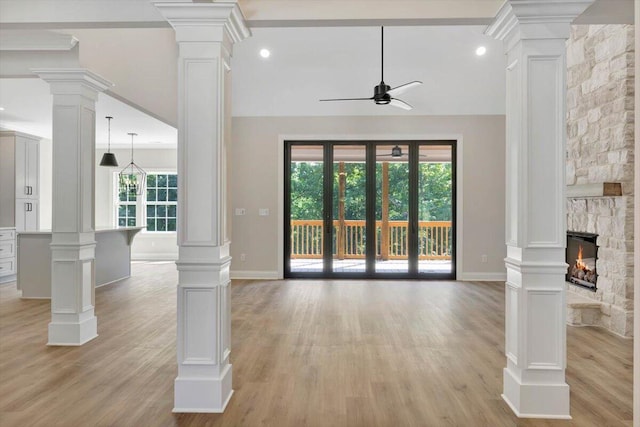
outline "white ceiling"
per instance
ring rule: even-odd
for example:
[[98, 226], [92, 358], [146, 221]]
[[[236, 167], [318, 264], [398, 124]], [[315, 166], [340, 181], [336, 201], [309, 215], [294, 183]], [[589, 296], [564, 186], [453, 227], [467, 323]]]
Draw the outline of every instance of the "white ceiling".
[[[253, 30], [253, 36], [235, 46], [232, 62], [233, 74], [233, 116], [420, 115], [504, 114], [505, 86], [504, 56], [501, 43], [483, 35], [483, 26], [448, 26], [414, 27], [385, 27], [385, 82], [393, 87], [415, 80], [421, 80], [425, 84], [399, 97], [414, 106], [414, 110], [407, 111], [388, 106], [379, 106], [371, 102], [320, 103], [320, 98], [369, 97], [380, 80], [380, 28], [372, 27], [259, 28]], [[0, 79], [0, 127], [19, 131], [51, 139], [51, 110], [52, 100], [47, 83], [35, 79]], [[137, 132], [136, 146], [158, 147], [162, 144], [176, 145], [177, 133], [174, 128], [106, 94], [100, 94], [97, 106], [97, 145], [104, 146], [107, 140], [107, 115], [112, 115], [112, 146], [126, 146], [130, 143], [126, 132]], [[263, 47], [272, 51], [270, 59], [263, 60], [258, 53]], [[475, 49], [481, 45], [487, 46], [487, 54], [481, 57], [475, 56]], [[156, 102], [175, 102], [171, 99], [161, 98]], [[151, 94], [155, 85], [147, 85]], [[167, 31], [161, 28], [147, 31]], [[148, 46], [152, 51], [160, 46]], [[167, 84], [176, 84], [170, 78]]]
[[[48, 139], [52, 138], [52, 97], [47, 83], [37, 78], [31, 79], [0, 79], [0, 107], [5, 108], [0, 113], [0, 128], [18, 131]], [[96, 107], [96, 146], [107, 146], [108, 128], [105, 116], [112, 116], [111, 129], [111, 145], [117, 147], [130, 147], [130, 136], [126, 133], [131, 132], [139, 133], [135, 141], [136, 146], [159, 147], [175, 146], [177, 142], [177, 130], [170, 126], [137, 110], [122, 102], [101, 92]]]
[[[252, 37], [235, 46], [233, 62], [233, 115], [245, 116], [415, 115], [504, 114], [505, 85], [504, 58], [502, 44], [483, 35], [484, 26], [443, 26], [447, 22], [468, 23], [489, 21], [502, 0], [454, 0], [422, 0], [328, 0], [324, 1], [274, 0], [241, 0], [244, 13], [253, 29]], [[112, 141], [115, 146], [128, 146], [127, 132], [138, 132], [137, 144], [157, 147], [156, 142], [175, 146], [176, 132], [174, 128], [131, 107], [136, 104], [168, 123], [177, 124], [175, 108], [158, 108], [178, 105], [175, 96], [175, 62], [176, 48], [172, 30], [147, 0], [127, 0], [127, 7], [113, 7], [113, 0], [30, 0], [28, 8], [23, 0], [1, 0], [0, 21], [5, 29], [34, 28], [50, 29], [84, 28], [84, 34], [77, 30], [81, 52], [99, 52], [99, 55], [81, 55], [89, 63], [84, 65], [117, 82], [117, 99], [101, 94], [97, 107], [97, 144], [106, 144], [106, 115], [114, 115]], [[46, 84], [37, 79], [1, 79], [0, 85], [0, 126], [51, 138], [51, 98]], [[401, 97], [416, 108], [410, 112], [366, 102], [320, 103], [318, 99], [328, 97], [369, 97], [380, 78], [379, 28], [370, 26], [379, 22], [410, 26], [389, 26], [385, 35], [385, 82], [393, 87], [414, 80], [422, 80], [424, 85]], [[575, 23], [625, 23], [632, 18], [633, 0], [598, 0]], [[261, 59], [257, 53], [264, 46], [273, 52], [268, 60]], [[488, 48], [486, 56], [476, 57], [473, 52], [480, 44]], [[93, 57], [108, 58], [112, 68], [103, 65]], [[122, 34], [113, 26], [142, 32]], [[432, 26], [411, 26], [428, 22]], [[141, 94], [131, 88], [144, 88]]]
[[[393, 87], [415, 80], [423, 81], [424, 85], [399, 97], [415, 107], [411, 112], [363, 101], [335, 103], [320, 103], [320, 98], [372, 97], [374, 86], [380, 82], [380, 27], [255, 28], [252, 37], [235, 46], [232, 62], [233, 74], [233, 116], [320, 116], [343, 115], [434, 115], [505, 114], [505, 60], [502, 43], [484, 35], [484, 26], [427, 26], [421, 27], [385, 27], [385, 82]], [[478, 58], [474, 50], [481, 45], [487, 46], [487, 54]], [[266, 61], [258, 55], [261, 48], [269, 48], [271, 55]]]

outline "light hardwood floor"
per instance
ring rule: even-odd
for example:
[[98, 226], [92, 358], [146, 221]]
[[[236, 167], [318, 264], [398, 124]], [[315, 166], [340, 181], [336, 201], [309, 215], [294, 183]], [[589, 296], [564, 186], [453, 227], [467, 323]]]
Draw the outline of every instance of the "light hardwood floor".
[[239, 281], [232, 284], [232, 357], [235, 394], [224, 414], [171, 414], [175, 373], [175, 265], [171, 263], [135, 263], [133, 278], [96, 290], [99, 337], [82, 347], [46, 347], [49, 301], [21, 300], [13, 284], [0, 287], [0, 426], [422, 426], [632, 426], [632, 342], [593, 328], [568, 328], [568, 381], [571, 387], [573, 421], [518, 420], [501, 399], [504, 335], [504, 289], [501, 283], [378, 281]]

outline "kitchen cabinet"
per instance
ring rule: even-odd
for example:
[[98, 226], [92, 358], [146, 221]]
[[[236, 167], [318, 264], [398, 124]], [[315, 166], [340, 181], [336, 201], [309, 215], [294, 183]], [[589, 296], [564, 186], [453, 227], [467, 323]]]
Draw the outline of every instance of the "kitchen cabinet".
[[39, 199], [40, 195], [39, 180], [40, 138], [18, 132], [10, 131], [0, 131], [0, 227], [15, 227], [16, 232], [39, 230]]
[[0, 227], [0, 283], [3, 283], [15, 280], [16, 276], [16, 235], [15, 228], [11, 227]]

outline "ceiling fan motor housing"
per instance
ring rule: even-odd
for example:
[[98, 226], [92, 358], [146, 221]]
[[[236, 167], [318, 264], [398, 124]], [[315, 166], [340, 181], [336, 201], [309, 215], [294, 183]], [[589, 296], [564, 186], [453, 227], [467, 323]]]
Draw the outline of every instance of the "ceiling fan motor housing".
[[376, 104], [389, 104], [391, 100], [391, 96], [386, 92], [391, 89], [389, 85], [387, 85], [382, 81], [379, 85], [374, 88], [374, 100]]

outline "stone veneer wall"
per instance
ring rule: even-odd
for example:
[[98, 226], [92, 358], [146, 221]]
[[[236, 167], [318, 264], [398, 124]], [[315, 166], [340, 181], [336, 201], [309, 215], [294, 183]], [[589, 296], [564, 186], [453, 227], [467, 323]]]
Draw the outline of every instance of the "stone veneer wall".
[[567, 45], [567, 112], [567, 185], [574, 185], [609, 182], [622, 182], [623, 197], [576, 198], [567, 200], [567, 230], [598, 233], [599, 257], [597, 264], [598, 280], [596, 293], [570, 284], [569, 289], [601, 303], [601, 314], [594, 323], [622, 336], [633, 337], [633, 273], [634, 267], [633, 238], [634, 120], [634, 30], [630, 25], [572, 26], [572, 33]]

